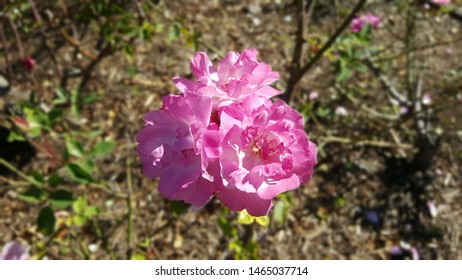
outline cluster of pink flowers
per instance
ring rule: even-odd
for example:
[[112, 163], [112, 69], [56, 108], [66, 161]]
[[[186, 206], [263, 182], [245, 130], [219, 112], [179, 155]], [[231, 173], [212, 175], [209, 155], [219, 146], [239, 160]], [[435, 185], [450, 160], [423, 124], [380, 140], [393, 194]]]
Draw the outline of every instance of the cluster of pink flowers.
[[144, 118], [146, 125], [137, 135], [137, 151], [143, 164], [144, 175], [149, 178], [159, 178], [158, 190], [165, 198], [184, 201], [197, 207], [203, 207], [214, 195], [231, 210], [238, 211], [245, 209], [253, 216], [265, 216], [272, 207], [272, 199], [279, 194], [296, 188], [310, 179], [317, 160], [316, 146], [309, 140], [303, 128], [304, 122], [302, 116], [282, 101], [272, 102], [270, 98], [281, 93], [269, 85], [279, 79], [279, 74], [272, 71], [270, 66], [257, 61], [257, 51], [249, 48], [240, 54], [229, 52], [216, 68], [205, 53], [197, 53], [192, 60], [190, 65], [195, 81], [177, 77], [172, 80], [182, 94], [165, 96], [162, 100], [163, 104], [162, 109], [149, 112]]
[[381, 22], [381, 18], [368, 13], [364, 15], [354, 18], [351, 23], [351, 29], [353, 33], [357, 33], [361, 31], [367, 24], [369, 24], [374, 28], [380, 27], [379, 26]]

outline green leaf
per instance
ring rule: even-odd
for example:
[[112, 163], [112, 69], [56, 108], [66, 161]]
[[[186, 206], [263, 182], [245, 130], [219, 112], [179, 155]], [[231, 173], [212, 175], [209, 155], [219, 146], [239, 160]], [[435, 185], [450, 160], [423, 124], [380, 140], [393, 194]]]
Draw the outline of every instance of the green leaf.
[[42, 201], [47, 198], [47, 193], [43, 190], [35, 186], [32, 186], [24, 192], [20, 193], [18, 196], [18, 198], [24, 201], [31, 203], [38, 203]]
[[131, 256], [131, 260], [144, 260], [146, 259], [144, 255], [142, 254], [136, 253], [138, 254], [135, 254]]
[[41, 114], [37, 111], [31, 108], [27, 107], [26, 106], [23, 110], [27, 121], [30, 127], [30, 128], [34, 128], [41, 127], [43, 123], [43, 120]]
[[147, 237], [143, 242], [139, 242], [138, 245], [138, 246], [142, 247], [146, 249], [149, 248], [149, 247], [151, 243], [150, 238]]
[[93, 146], [92, 150], [90, 151], [90, 155], [93, 156], [103, 156], [108, 154], [112, 152], [116, 145], [116, 142], [114, 141], [101, 141], [103, 142], [99, 142]]
[[31, 174], [30, 178], [33, 180], [36, 185], [43, 186], [45, 182], [45, 179], [43, 175], [36, 171], [32, 171]]
[[241, 224], [247, 225], [248, 224], [252, 224], [254, 222], [255, 218], [255, 217], [251, 215], [244, 209], [239, 214], [238, 219], [238, 223]]
[[84, 216], [89, 219], [90, 219], [95, 216], [99, 214], [100, 213], [100, 209], [98, 207], [94, 206], [90, 206], [86, 208], [84, 212]]
[[37, 224], [39, 231], [40, 231], [46, 235], [51, 235], [54, 231], [56, 220], [54, 213], [54, 211], [49, 207], [44, 207], [40, 212], [37, 219]]
[[88, 206], [86, 201], [85, 198], [81, 197], [78, 197], [74, 202], [72, 207], [73, 207], [74, 212], [77, 214], [83, 215], [87, 206]]
[[101, 95], [97, 93], [93, 92], [87, 95], [82, 98], [82, 103], [86, 105], [89, 104], [90, 104], [100, 99]]
[[57, 108], [53, 109], [48, 113], [48, 122], [51, 124], [53, 124], [58, 121], [62, 119], [63, 117], [63, 112], [65, 112], [61, 109], [55, 109]]
[[291, 193], [289, 192], [285, 192], [287, 193], [283, 193], [279, 194], [279, 197], [285, 202], [287, 206], [293, 206], [294, 204], [292, 200]]
[[226, 236], [229, 238], [236, 237], [237, 235], [237, 231], [231, 224], [229, 220], [224, 217], [220, 217], [219, 216], [218, 221], [219, 226], [225, 235]]
[[91, 174], [94, 172], [95, 168], [95, 166], [92, 160], [90, 159], [89, 159], [79, 162], [78, 163], [79, 166], [88, 173]]
[[255, 220], [259, 225], [267, 227], [265, 226], [268, 226], [270, 224], [270, 220], [268, 216], [258, 216], [260, 217], [256, 217]]
[[367, 66], [361, 63], [355, 63], [354, 65], [354, 69], [357, 71], [364, 73], [367, 73], [369, 69], [368, 70]]
[[345, 60], [341, 59], [339, 63], [339, 73], [336, 78], [337, 81], [340, 82], [347, 80], [352, 74], [352, 72], [349, 68], [348, 62]]
[[273, 215], [273, 219], [279, 224], [285, 224], [285, 223], [287, 219], [288, 212], [288, 208], [285, 202], [283, 201], [278, 201], [275, 206], [274, 208]]
[[189, 209], [190, 205], [185, 203], [181, 201], [171, 201], [169, 209], [175, 216], [178, 216], [184, 213]]
[[69, 154], [79, 158], [84, 156], [84, 153], [85, 155], [84, 149], [81, 143], [77, 141], [68, 139], [66, 142], [66, 144], [67, 150]]
[[165, 25], [161, 23], [159, 23], [155, 25], [155, 29], [154, 29], [156, 33], [164, 32], [162, 31], [165, 29]]
[[53, 188], [58, 186], [61, 182], [61, 177], [55, 174], [51, 175], [48, 179], [48, 185]]
[[130, 61], [130, 64], [133, 60], [133, 55], [134, 51], [132, 46], [128, 43], [123, 46], [122, 50], [126, 57], [129, 63]]
[[41, 135], [42, 133], [42, 131], [40, 127], [34, 127], [30, 129], [29, 132], [31, 138], [35, 138]]
[[68, 191], [64, 190], [59, 190], [52, 193], [51, 192], [50, 199], [51, 205], [56, 208], [62, 209], [66, 208], [72, 204], [74, 200], [74, 197], [72, 193]]
[[178, 25], [176, 24], [170, 28], [169, 33], [167, 39], [168, 42], [170, 42], [178, 39], [180, 35], [180, 29]]
[[60, 104], [64, 104], [68, 101], [66, 96], [65, 89], [61, 88], [57, 88], [55, 92], [58, 97], [53, 101], [53, 103], [58, 105]]
[[73, 89], [71, 93], [71, 111], [73, 115], [78, 116], [80, 115], [79, 98], [79, 96], [80, 94], [78, 89]]
[[80, 166], [76, 164], [70, 163], [66, 165], [66, 167], [69, 174], [72, 179], [77, 182], [82, 183], [88, 183], [93, 182], [92, 175]]
[[77, 215], [73, 217], [73, 223], [78, 226], [81, 226], [85, 224], [87, 220], [84, 216]]
[[10, 143], [16, 141], [26, 141], [26, 138], [24, 136], [17, 133], [13, 131], [10, 131], [9, 135], [8, 136], [7, 141]]
[[343, 197], [338, 197], [335, 201], [335, 207], [338, 209], [343, 208], [346, 204], [346, 199]]

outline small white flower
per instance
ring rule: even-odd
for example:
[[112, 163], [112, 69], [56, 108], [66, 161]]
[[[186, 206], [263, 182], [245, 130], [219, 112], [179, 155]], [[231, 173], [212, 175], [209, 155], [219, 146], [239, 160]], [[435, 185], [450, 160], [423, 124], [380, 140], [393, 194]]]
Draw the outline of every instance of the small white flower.
[[422, 103], [422, 104], [426, 105], [430, 105], [432, 103], [432, 99], [431, 99], [430, 95], [426, 94], [423, 96]]
[[341, 116], [347, 116], [348, 114], [348, 112], [344, 107], [340, 106], [335, 109], [335, 114]]
[[434, 218], [438, 215], [438, 211], [436, 207], [434, 202], [433, 201], [429, 201], [428, 203], [427, 201], [427, 205], [431, 216]]
[[98, 249], [98, 245], [93, 243], [88, 245], [88, 249], [91, 253], [95, 253]]

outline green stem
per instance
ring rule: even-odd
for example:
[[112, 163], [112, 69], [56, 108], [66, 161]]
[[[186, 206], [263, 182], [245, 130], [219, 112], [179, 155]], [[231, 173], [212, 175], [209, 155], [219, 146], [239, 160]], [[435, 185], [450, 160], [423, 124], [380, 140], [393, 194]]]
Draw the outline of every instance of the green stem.
[[35, 181], [30, 177], [26, 174], [21, 171], [4, 159], [2, 158], [0, 158], [0, 164], [4, 165], [7, 168], [25, 180], [36, 186], [41, 187], [41, 185]]
[[110, 189], [105, 185], [101, 183], [93, 182], [88, 184], [90, 185], [89, 186], [99, 189], [111, 195], [113, 195], [119, 198], [127, 198], [127, 196], [117, 192]]

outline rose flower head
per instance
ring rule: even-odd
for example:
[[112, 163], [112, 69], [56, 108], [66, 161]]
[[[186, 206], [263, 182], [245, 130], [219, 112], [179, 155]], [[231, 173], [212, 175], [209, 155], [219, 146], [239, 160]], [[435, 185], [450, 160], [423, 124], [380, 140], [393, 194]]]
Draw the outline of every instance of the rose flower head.
[[299, 187], [310, 179], [317, 160], [317, 148], [309, 139], [303, 128], [304, 122], [302, 116], [282, 101], [272, 102], [270, 98], [280, 93], [269, 85], [279, 78], [279, 74], [272, 71], [270, 66], [257, 61], [257, 51], [249, 48], [240, 54], [229, 52], [216, 68], [205, 53], [197, 53], [190, 64], [195, 81], [174, 77], [175, 86], [182, 92], [178, 95], [169, 95], [163, 98], [163, 105], [161, 109], [149, 112], [144, 119], [146, 125], [136, 136], [138, 154], [142, 162], [144, 175], [151, 179], [159, 178], [158, 189], [161, 195], [167, 199], [180, 200], [198, 207], [204, 206], [214, 195], [230, 210], [238, 211], [245, 210], [254, 217], [267, 215], [272, 206], [272, 199], [279, 194]]
[[303, 117], [282, 101], [278, 101], [273, 104], [265, 98], [250, 96], [241, 103], [231, 105], [223, 109], [221, 113], [221, 130], [223, 155], [219, 158], [225, 187], [216, 195], [229, 209], [238, 211], [246, 209], [249, 214], [256, 216], [266, 215], [272, 206], [272, 199], [281, 193], [297, 188], [308, 181], [311, 177], [313, 169], [317, 162], [317, 148], [309, 139], [303, 129]]
[[197, 80], [193, 81], [178, 77], [174, 79], [175, 84], [180, 91], [184, 92], [188, 91], [207, 96], [213, 97], [215, 105], [223, 106], [231, 103], [235, 101], [243, 100], [246, 96], [253, 95], [261, 96], [269, 98], [281, 93], [268, 85], [279, 79], [279, 73], [272, 71], [270, 66], [257, 60], [257, 51], [254, 49], [248, 49], [240, 54], [233, 52], [229, 52], [219, 63], [217, 68], [214, 67], [207, 54], [200, 52], [195, 55], [190, 64], [191, 71]]
[[137, 152], [143, 164], [143, 173], [148, 178], [160, 178], [158, 190], [166, 198], [184, 201], [201, 208], [221, 186], [221, 179], [219, 175], [218, 162], [209, 166], [210, 159], [215, 160], [220, 154], [218, 145], [219, 139], [219, 131], [205, 131], [209, 125], [212, 105], [211, 97], [190, 94], [186, 96], [180, 95], [169, 95], [163, 98], [163, 107], [159, 110], [149, 112], [144, 118], [146, 125], [138, 134], [136, 138], [138, 143]]

